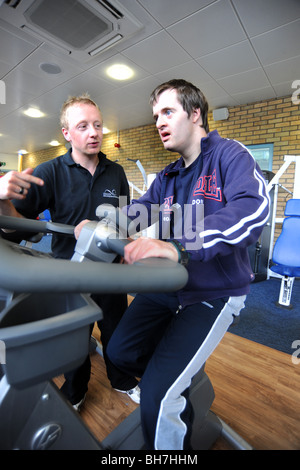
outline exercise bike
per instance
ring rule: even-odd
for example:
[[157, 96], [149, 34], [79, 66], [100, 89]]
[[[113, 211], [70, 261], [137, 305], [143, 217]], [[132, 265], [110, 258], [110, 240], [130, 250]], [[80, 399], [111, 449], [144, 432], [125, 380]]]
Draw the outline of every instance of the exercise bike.
[[[90, 293], [166, 292], [181, 289], [187, 283], [187, 272], [182, 266], [169, 260], [154, 258], [142, 260], [132, 265], [112, 263], [116, 256], [123, 255], [128, 233], [129, 219], [113, 207], [104, 205], [97, 208], [96, 214], [99, 220], [85, 225], [77, 242], [72, 260], [53, 259], [50, 254], [38, 252], [30, 248], [0, 239], [0, 258], [1, 262], [0, 281], [0, 344], [5, 347], [0, 364], [0, 449], [43, 450], [143, 450], [144, 446], [139, 407], [101, 442], [97, 441], [74, 409], [67, 402], [51, 379], [77, 367], [83, 362], [89, 351], [90, 325], [102, 318], [102, 312], [90, 297]], [[192, 433], [191, 443], [194, 450], [209, 449], [222, 434], [235, 449], [249, 449], [250, 446], [209, 410], [214, 400], [213, 387], [203, 368], [195, 375], [190, 388], [190, 396], [195, 416]], [[58, 233], [64, 236], [73, 236], [74, 227], [57, 223], [0, 216], [0, 227], [30, 233]]]

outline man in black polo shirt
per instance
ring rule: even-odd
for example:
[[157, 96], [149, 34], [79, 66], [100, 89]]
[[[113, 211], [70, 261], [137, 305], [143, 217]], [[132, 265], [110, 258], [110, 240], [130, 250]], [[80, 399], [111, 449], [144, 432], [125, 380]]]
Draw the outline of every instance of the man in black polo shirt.
[[[101, 151], [103, 122], [100, 108], [86, 95], [70, 98], [64, 103], [61, 113], [61, 126], [64, 137], [71, 144], [71, 148], [66, 154], [41, 164], [34, 169], [27, 169], [22, 172], [10, 172], [0, 179], [0, 214], [33, 219], [48, 208], [53, 222], [73, 225], [75, 226], [85, 219], [95, 220], [95, 212], [98, 204], [109, 203], [116, 207], [119, 205], [119, 196], [125, 197], [129, 203], [129, 188], [123, 167], [109, 160]], [[135, 402], [139, 403], [139, 389], [135, 378], [120, 372], [109, 360], [106, 355], [106, 346], [111, 335], [127, 307], [127, 298], [126, 294], [104, 295], [93, 295], [93, 298], [102, 309], [104, 318], [99, 324], [107, 373], [113, 388], [128, 394]], [[75, 409], [79, 409], [84, 399], [87, 390], [91, 366], [89, 356], [85, 362], [76, 370], [66, 374], [62, 391]], [[76, 242], [75, 238], [60, 236], [53, 233], [52, 244], [52, 252], [55, 258], [71, 259]], [[5, 238], [14, 238], [17, 234], [2, 233]]]

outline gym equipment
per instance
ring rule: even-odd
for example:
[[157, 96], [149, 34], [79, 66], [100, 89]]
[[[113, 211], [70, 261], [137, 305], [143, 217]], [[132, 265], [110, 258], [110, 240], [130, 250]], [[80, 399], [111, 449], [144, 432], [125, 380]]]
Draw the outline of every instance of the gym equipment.
[[272, 259], [274, 265], [270, 266], [270, 270], [282, 276], [279, 298], [277, 304], [280, 306], [288, 308], [292, 308], [291, 301], [292, 289], [295, 277], [300, 277], [300, 199], [291, 199], [287, 201], [284, 214], [286, 217], [283, 222], [281, 233], [276, 241], [273, 252]]
[[[0, 257], [1, 261], [0, 284], [2, 288], [0, 293], [3, 309], [0, 315], [0, 339], [5, 346], [5, 362], [2, 366], [4, 373], [0, 381], [0, 449], [103, 450], [138, 450], [144, 448], [139, 407], [130, 415], [102, 442], [98, 442], [83, 423], [79, 415], [66, 401], [55, 385], [50, 381], [53, 377], [72, 369], [83, 362], [89, 350], [89, 325], [102, 317], [100, 308], [90, 299], [89, 293], [126, 292], [174, 291], [184, 286], [187, 280], [187, 271], [177, 263], [161, 259], [145, 259], [131, 266], [110, 263], [117, 254], [123, 254], [128, 221], [120, 211], [100, 205], [96, 212], [101, 221], [86, 224], [78, 240], [72, 260], [56, 260], [45, 254], [0, 239]], [[221, 434], [238, 449], [252, 448], [231, 430], [209, 410], [214, 399], [213, 388], [203, 368], [194, 377], [190, 390], [190, 396], [194, 409], [195, 417], [192, 435], [192, 448], [197, 449], [208, 449]], [[32, 232], [56, 232], [70, 236], [73, 232], [73, 227], [52, 223], [0, 216], [0, 227]]]
[[[264, 226], [261, 234], [258, 240], [252, 245], [248, 246], [248, 251], [251, 267], [253, 272], [255, 276], [255, 282], [258, 282], [266, 280], [268, 276], [269, 258], [269, 251], [271, 236], [271, 230], [272, 226], [273, 214], [272, 208], [273, 206], [274, 192], [273, 187], [269, 193], [270, 203], [270, 214], [269, 218], [267, 222]], [[271, 171], [264, 170], [262, 172], [265, 179], [267, 183], [271, 180], [274, 175]]]
[[[291, 195], [295, 199], [300, 199], [300, 155], [284, 155], [283, 160], [284, 162], [273, 178], [268, 183], [267, 189], [270, 195], [273, 189], [274, 194], [272, 206], [271, 227], [270, 239], [269, 248], [268, 277], [280, 277], [270, 269], [270, 264], [272, 257], [274, 243], [275, 231], [275, 227], [277, 223], [282, 223], [283, 219], [276, 217], [277, 211], [278, 194], [281, 190], [286, 192]], [[295, 164], [294, 183], [293, 191], [290, 191], [281, 184], [279, 182], [281, 178], [287, 170], [291, 164]]]

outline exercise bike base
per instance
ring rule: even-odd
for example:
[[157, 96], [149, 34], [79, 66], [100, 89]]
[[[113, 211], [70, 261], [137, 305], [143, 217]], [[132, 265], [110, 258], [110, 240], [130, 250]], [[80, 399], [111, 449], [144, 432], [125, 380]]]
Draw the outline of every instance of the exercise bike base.
[[61, 393], [52, 382], [45, 382], [23, 390], [14, 389], [7, 383], [5, 375], [0, 382], [0, 406], [1, 410], [0, 429], [1, 440], [0, 441], [0, 450], [103, 450], [102, 445], [94, 437], [85, 425], [76, 411], [66, 402]]
[[[17, 389], [8, 384], [6, 376], [3, 376], [0, 382], [0, 407], [1, 411], [0, 428], [0, 449], [5, 450], [17, 449], [24, 450], [39, 450], [43, 449], [56, 450], [141, 450], [145, 449], [140, 417], [140, 407], [132, 413], [113, 431], [101, 443], [96, 440], [81, 419], [79, 415], [67, 402], [53, 382], [44, 382], [25, 389]], [[196, 450], [209, 449], [214, 442], [219, 437], [221, 430], [218, 420], [206, 415], [214, 397], [212, 386], [206, 374], [202, 370], [196, 375], [191, 388], [191, 400], [195, 409], [196, 420], [193, 427], [192, 440], [192, 447]]]

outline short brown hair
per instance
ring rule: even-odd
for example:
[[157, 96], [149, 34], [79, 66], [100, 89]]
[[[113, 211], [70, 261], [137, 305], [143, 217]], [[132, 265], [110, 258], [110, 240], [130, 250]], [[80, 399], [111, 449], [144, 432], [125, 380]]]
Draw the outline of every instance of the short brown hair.
[[196, 109], [200, 109], [202, 119], [203, 127], [207, 133], [209, 132], [208, 117], [208, 103], [204, 95], [201, 90], [191, 83], [183, 79], [172, 79], [171, 81], [165, 82], [157, 87], [152, 93], [150, 97], [150, 104], [152, 107], [157, 100], [158, 100], [158, 96], [165, 91], [169, 89], [174, 89], [177, 91], [178, 99], [184, 109], [190, 118], [192, 112]]
[[86, 104], [92, 105], [96, 107], [99, 111], [101, 115], [101, 112], [99, 106], [91, 99], [88, 93], [84, 93], [84, 94], [77, 96], [70, 96], [63, 104], [61, 109], [60, 118], [60, 123], [62, 128], [68, 128], [67, 111], [69, 108], [75, 105]]

